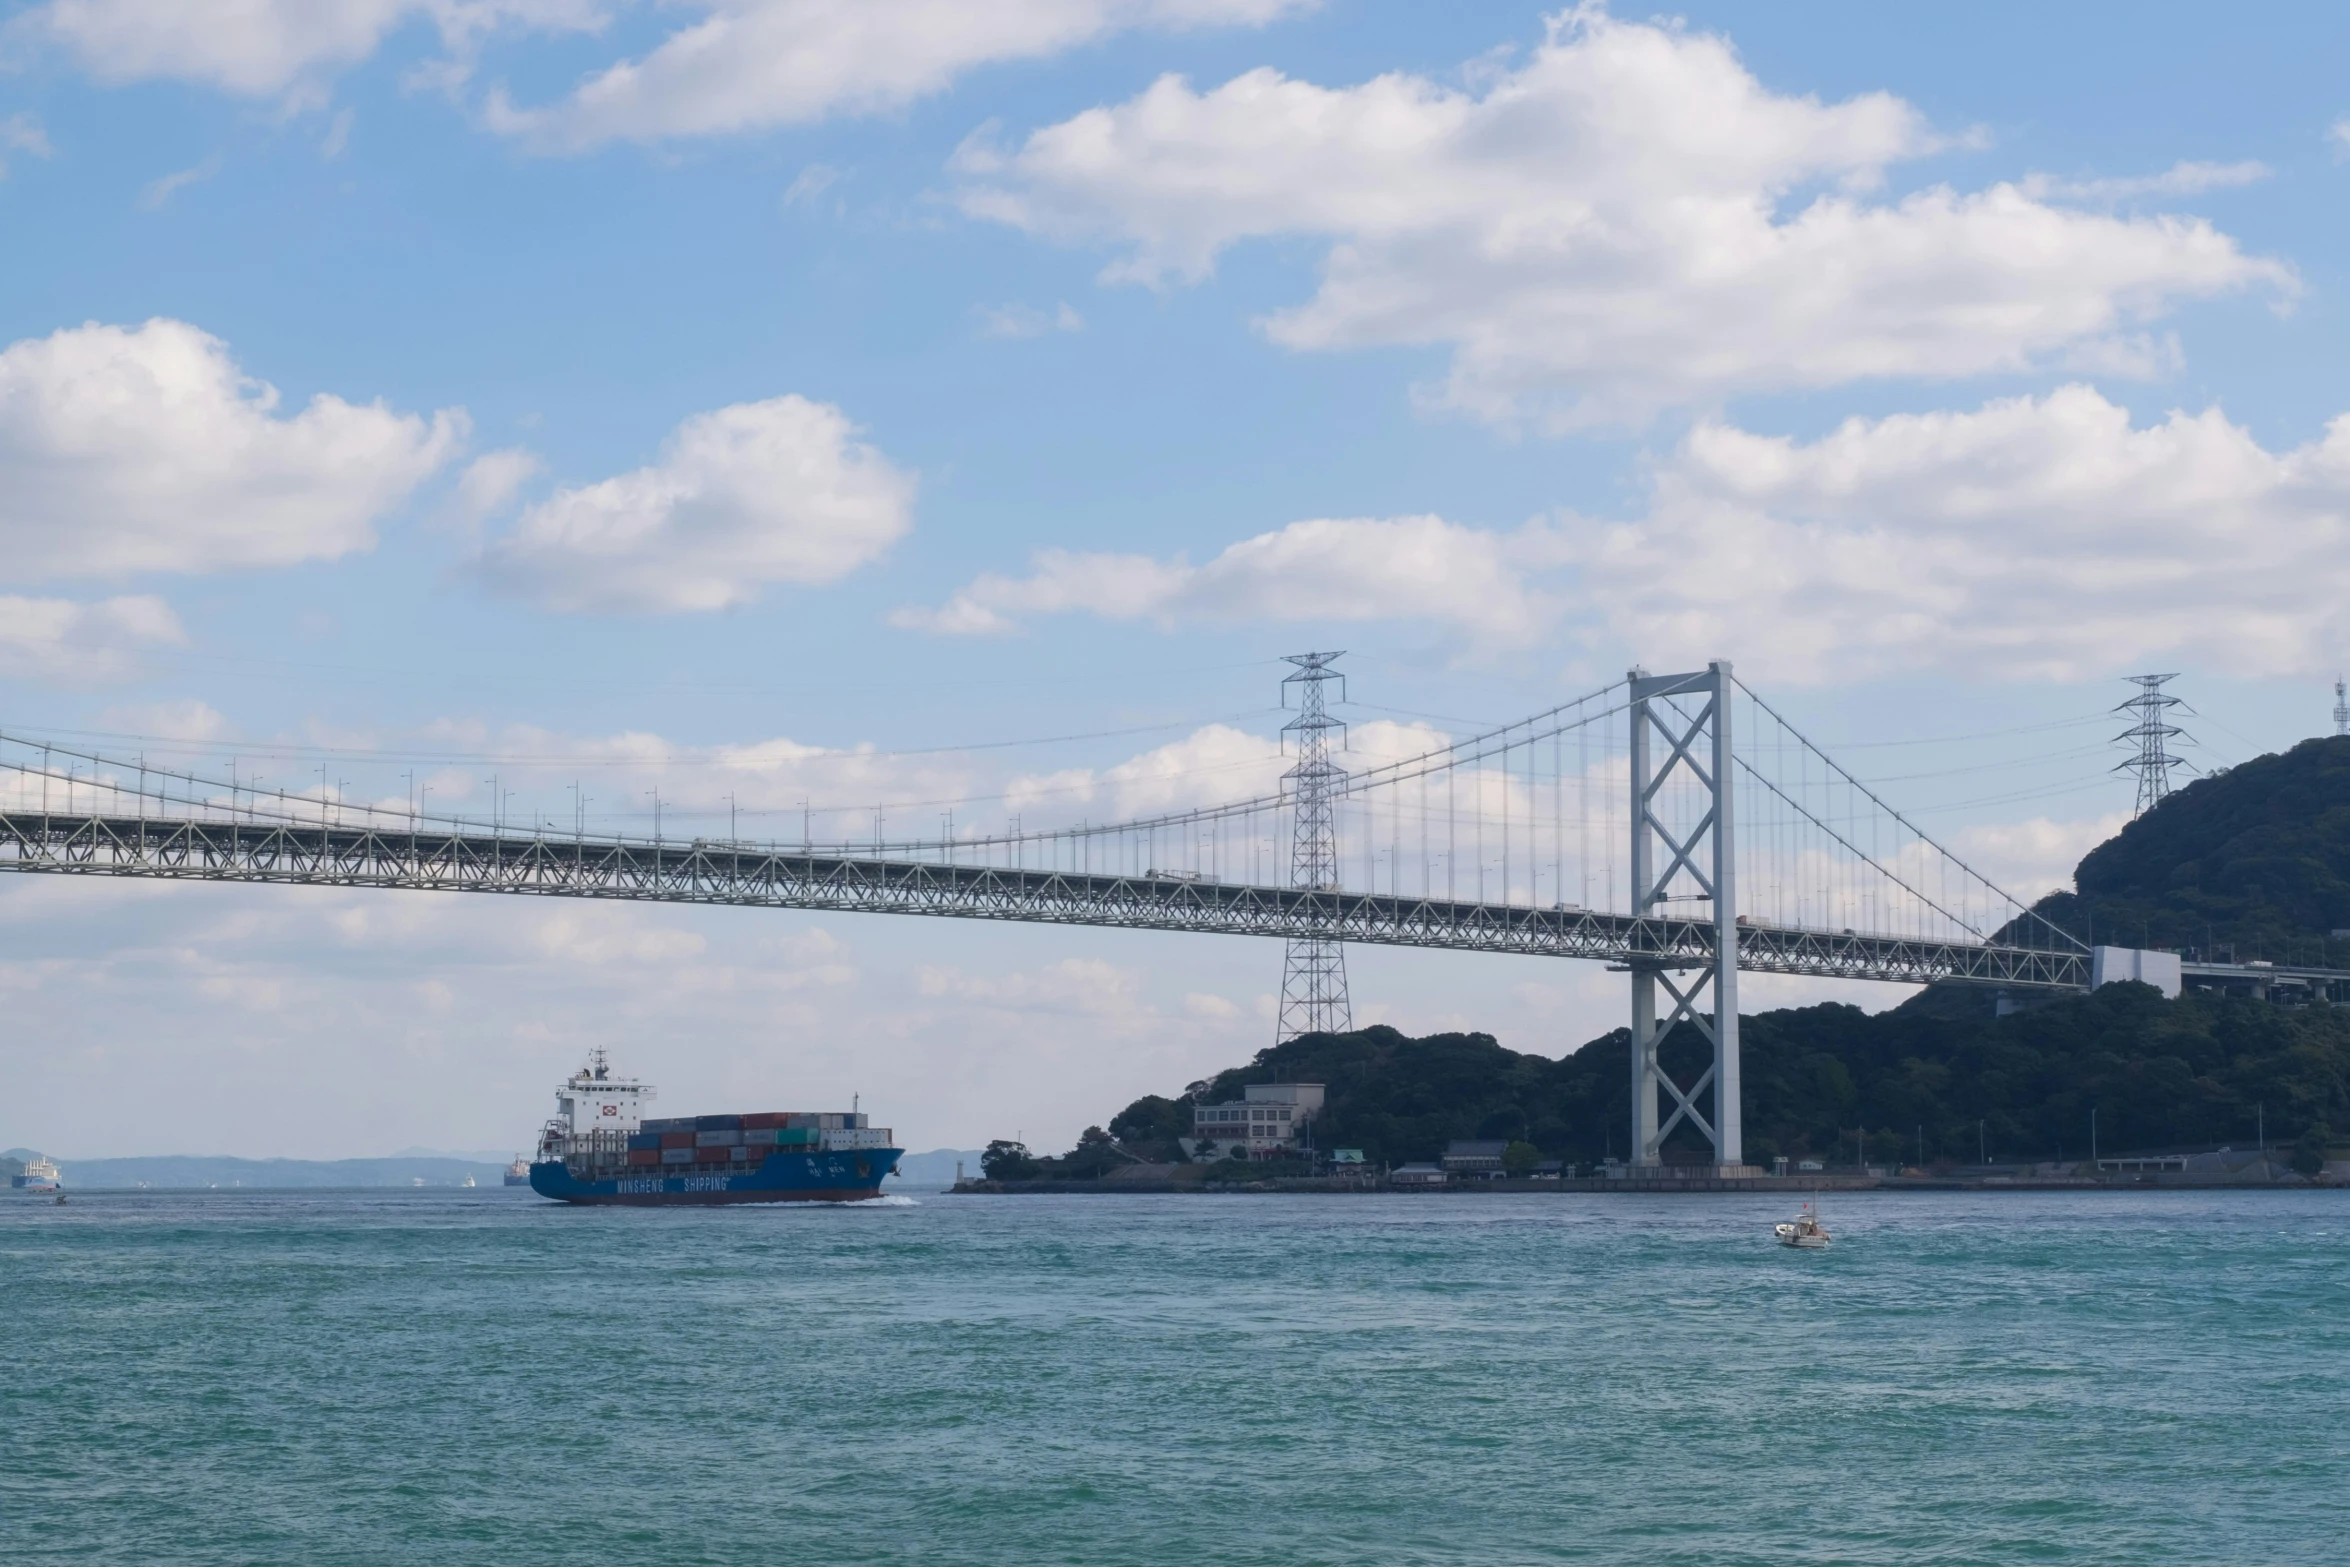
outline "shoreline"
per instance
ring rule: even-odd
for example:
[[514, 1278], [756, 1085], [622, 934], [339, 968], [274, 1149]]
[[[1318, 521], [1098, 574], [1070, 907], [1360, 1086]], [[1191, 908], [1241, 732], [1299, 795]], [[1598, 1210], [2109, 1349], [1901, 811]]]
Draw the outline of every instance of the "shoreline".
[[1433, 1186], [1398, 1186], [1381, 1181], [1306, 1177], [1272, 1177], [1248, 1181], [1184, 1180], [1165, 1176], [1007, 1182], [969, 1179], [949, 1186], [942, 1195], [989, 1196], [1156, 1194], [1223, 1195], [1316, 1194], [1446, 1196], [1536, 1195], [1777, 1194], [1795, 1196], [1832, 1192], [2101, 1192], [2350, 1190], [2350, 1179], [2329, 1170], [2321, 1177], [2220, 1178], [2134, 1173], [2104, 1177], [2045, 1175], [1983, 1177], [1826, 1174], [1815, 1176], [1701, 1177], [1681, 1180], [1589, 1177], [1553, 1180], [1469, 1180]]

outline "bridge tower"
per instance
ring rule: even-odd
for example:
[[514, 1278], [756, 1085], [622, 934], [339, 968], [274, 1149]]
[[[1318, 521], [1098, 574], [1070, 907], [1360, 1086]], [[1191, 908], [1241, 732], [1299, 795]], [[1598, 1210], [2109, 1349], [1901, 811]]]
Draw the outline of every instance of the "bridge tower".
[[[1714, 956], [1684, 987], [1674, 975], [1693, 972], [1685, 965], [1631, 958], [1632, 1160], [1635, 1167], [1658, 1167], [1664, 1140], [1685, 1117], [1712, 1143], [1717, 1167], [1743, 1167], [1737, 988], [1738, 927], [1736, 906], [1730, 662], [1714, 661], [1703, 672], [1658, 676], [1630, 671], [1631, 913], [1639, 920], [1671, 918], [1673, 903], [1707, 902], [1715, 928]], [[1659, 1062], [1659, 1046], [1676, 1023], [1690, 1022], [1713, 1046], [1710, 1066], [1685, 1088]], [[1658, 796], [1678, 775], [1692, 782], [1703, 805], [1694, 822], [1659, 818]], [[1660, 1093], [1672, 1100], [1671, 1114], [1659, 1123]], [[1634, 935], [1634, 945], [1661, 949], [1666, 943]], [[1713, 1089], [1710, 1118], [1704, 1109], [1707, 1088]], [[1671, 1002], [1660, 1016], [1659, 991]], [[1661, 766], [1653, 746], [1663, 740]], [[1698, 1010], [1710, 993], [1710, 1013]]]
[[1298, 669], [1282, 682], [1285, 707], [1292, 684], [1298, 687], [1298, 716], [1282, 728], [1283, 737], [1297, 736], [1298, 761], [1283, 777], [1292, 787], [1294, 814], [1291, 886], [1311, 892], [1307, 907], [1308, 933], [1288, 938], [1276, 1043], [1310, 1032], [1343, 1032], [1352, 1028], [1343, 950], [1337, 936], [1339, 869], [1335, 800], [1346, 774], [1331, 758], [1330, 733], [1336, 730], [1343, 745], [1345, 724], [1326, 713], [1324, 686], [1333, 679], [1341, 684], [1339, 700], [1344, 701], [1344, 677], [1329, 669], [1342, 650], [1285, 656]]

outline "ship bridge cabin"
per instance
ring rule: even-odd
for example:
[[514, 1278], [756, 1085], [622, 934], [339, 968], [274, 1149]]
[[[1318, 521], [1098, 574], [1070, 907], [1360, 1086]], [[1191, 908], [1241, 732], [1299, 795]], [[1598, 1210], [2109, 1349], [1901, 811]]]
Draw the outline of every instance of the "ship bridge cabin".
[[597, 1132], [635, 1133], [639, 1128], [647, 1105], [657, 1096], [652, 1086], [632, 1079], [611, 1076], [604, 1050], [594, 1050], [585, 1065], [557, 1089], [558, 1118], [572, 1137]]

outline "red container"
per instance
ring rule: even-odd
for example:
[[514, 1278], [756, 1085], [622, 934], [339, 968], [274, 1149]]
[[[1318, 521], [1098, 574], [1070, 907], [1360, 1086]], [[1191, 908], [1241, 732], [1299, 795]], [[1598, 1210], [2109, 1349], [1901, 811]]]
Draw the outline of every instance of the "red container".
[[637, 1149], [628, 1151], [627, 1161], [631, 1166], [646, 1165], [659, 1165], [661, 1155], [659, 1149]]
[[784, 1127], [788, 1122], [789, 1114], [784, 1112], [747, 1114], [740, 1117], [743, 1130], [768, 1129], [776, 1129]]
[[680, 1132], [667, 1132], [660, 1134], [662, 1149], [691, 1149], [695, 1147], [695, 1133], [689, 1130]]

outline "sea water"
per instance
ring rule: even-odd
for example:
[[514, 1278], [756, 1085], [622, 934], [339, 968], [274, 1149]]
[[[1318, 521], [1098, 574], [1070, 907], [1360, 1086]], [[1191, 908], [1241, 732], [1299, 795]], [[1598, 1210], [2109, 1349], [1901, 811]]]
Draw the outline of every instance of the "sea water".
[[564, 1208], [505, 1191], [94, 1195], [0, 1205], [0, 1563], [1024, 1564], [2338, 1562], [2350, 1557], [2350, 1193], [1862, 1194], [1827, 1199], [1833, 1250], [1803, 1254], [1770, 1243], [1789, 1201], [1754, 1197], [1471, 1196], [982, 1198], [929, 1194], [879, 1205], [672, 1211]]

